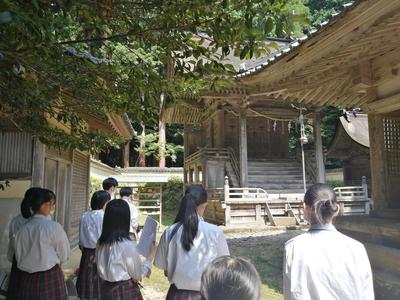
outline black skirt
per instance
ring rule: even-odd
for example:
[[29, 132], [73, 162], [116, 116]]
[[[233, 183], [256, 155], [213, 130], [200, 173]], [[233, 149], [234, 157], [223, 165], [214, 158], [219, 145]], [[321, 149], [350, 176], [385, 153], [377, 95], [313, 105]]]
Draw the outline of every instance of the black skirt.
[[177, 289], [177, 287], [173, 284], [172, 284], [169, 289], [166, 298], [166, 300], [200, 300], [201, 298], [200, 291], [184, 290]]
[[67, 296], [64, 278], [64, 276], [59, 265], [55, 265], [54, 267], [49, 270], [41, 272], [29, 273], [22, 271], [21, 272], [19, 289], [17, 293], [17, 299], [22, 300], [66, 300]]
[[14, 254], [10, 275], [8, 289], [6, 299], [11, 300], [16, 300], [17, 298], [17, 293], [19, 289], [20, 278], [21, 276], [21, 272], [17, 267], [17, 262]]
[[92, 299], [101, 299], [101, 287], [102, 281], [97, 272], [97, 267], [95, 253], [95, 249], [83, 248], [80, 262], [79, 271], [76, 283], [76, 287], [79, 298]]
[[143, 300], [142, 293], [141, 295], [140, 289], [137, 283], [132, 280], [126, 280], [128, 281], [111, 282], [103, 281], [101, 295], [102, 299], [111, 300]]

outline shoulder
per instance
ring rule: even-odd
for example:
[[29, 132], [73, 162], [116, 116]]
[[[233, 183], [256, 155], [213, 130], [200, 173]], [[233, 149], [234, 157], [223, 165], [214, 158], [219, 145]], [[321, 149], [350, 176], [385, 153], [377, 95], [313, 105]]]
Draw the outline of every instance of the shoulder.
[[345, 245], [350, 248], [355, 249], [362, 251], [366, 251], [364, 245], [360, 242], [338, 231], [336, 231], [336, 235], [337, 241], [341, 243], [343, 246]]
[[208, 234], [215, 236], [223, 235], [223, 230], [219, 227], [216, 225], [200, 220], [199, 223], [199, 230], [203, 231]]
[[307, 232], [302, 234], [301, 234], [289, 240], [285, 243], [285, 250], [291, 249], [292, 248], [298, 245], [301, 245], [307, 242], [309, 238], [309, 233]]

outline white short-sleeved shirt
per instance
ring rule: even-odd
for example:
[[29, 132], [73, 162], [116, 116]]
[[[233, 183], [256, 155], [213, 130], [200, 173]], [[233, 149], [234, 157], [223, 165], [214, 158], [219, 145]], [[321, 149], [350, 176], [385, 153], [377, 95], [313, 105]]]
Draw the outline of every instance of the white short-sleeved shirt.
[[9, 242], [7, 255], [7, 259], [11, 262], [12, 262], [14, 254], [15, 254], [15, 245], [14, 247], [15, 240], [15, 236], [16, 234], [19, 230], [29, 219], [30, 218], [25, 219], [21, 214], [19, 214], [12, 219], [9, 226]]
[[79, 240], [79, 245], [85, 248], [94, 249], [96, 248], [96, 245], [102, 231], [103, 220], [104, 216], [104, 209], [94, 210], [86, 212], [82, 214], [80, 219]]
[[288, 241], [285, 246], [283, 273], [284, 296], [285, 300], [292, 299], [306, 300], [317, 299], [332, 300], [336, 299], [345, 300], [363, 300], [374, 299], [373, 282], [370, 264], [365, 248], [361, 243], [337, 231], [333, 225], [329, 224], [323, 225], [312, 225], [309, 231]]
[[168, 277], [171, 284], [175, 284], [178, 289], [183, 289], [196, 291], [200, 291], [200, 286], [201, 276], [204, 270], [212, 260], [220, 256], [229, 255], [229, 249], [223, 231], [218, 227], [212, 224], [199, 220], [198, 227], [198, 232], [196, 238], [194, 239], [192, 248], [188, 252], [183, 249], [181, 242], [182, 230], [182, 226], [179, 228], [171, 239], [171, 234], [177, 224], [173, 225], [164, 232], [160, 240], [155, 259], [154, 265], [159, 268], [167, 271]]
[[15, 242], [15, 254], [19, 269], [29, 273], [33, 273], [41, 271], [46, 271], [58, 264], [64, 263], [69, 259], [70, 251], [70, 245], [66, 233], [60, 224], [47, 218], [46, 216], [38, 215], [34, 215], [26, 224], [22, 226], [16, 235]]
[[136, 249], [136, 243], [130, 240], [125, 240], [123, 241], [110, 244], [97, 245], [96, 250], [96, 258], [98, 273], [102, 279], [111, 282], [115, 282], [129, 280], [129, 279], [140, 280], [144, 277], [149, 275], [151, 271], [151, 262], [145, 260], [143, 263]]
[[130, 201], [126, 199], [121, 199], [123, 200], [129, 205], [130, 213], [130, 226], [129, 233], [132, 234], [136, 234], [136, 232], [138, 225], [138, 220], [137, 222], [138, 216], [138, 212], [136, 208]]

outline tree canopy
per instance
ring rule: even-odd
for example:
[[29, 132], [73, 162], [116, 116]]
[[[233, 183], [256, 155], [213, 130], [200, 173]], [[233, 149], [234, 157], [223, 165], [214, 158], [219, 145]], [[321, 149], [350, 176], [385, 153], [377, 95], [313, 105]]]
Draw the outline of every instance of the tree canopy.
[[[14, 1], [0, 0], [0, 116], [1, 124], [10, 123], [20, 130], [29, 132], [47, 144], [63, 147], [76, 147], [87, 150], [98, 150], [107, 145], [114, 145], [119, 141], [113, 136], [98, 132], [91, 132], [84, 120], [88, 116], [98, 117], [107, 113], [128, 113], [132, 119], [146, 122], [156, 117], [159, 109], [157, 103], [161, 92], [166, 92], [168, 101], [172, 101], [183, 94], [197, 93], [201, 88], [224, 84], [227, 75], [233, 72], [233, 68], [220, 62], [230, 53], [243, 58], [266, 53], [265, 39], [269, 36], [291, 35], [300, 16], [290, 7], [301, 0], [177, 0], [173, 1], [129, 0], [113, 1], [109, 0], [55, 1], [40, 0], [26, 1]], [[165, 66], [172, 61], [175, 66], [175, 76], [173, 81], [166, 80]], [[66, 131], [47, 122], [48, 118], [53, 118], [71, 129]]]

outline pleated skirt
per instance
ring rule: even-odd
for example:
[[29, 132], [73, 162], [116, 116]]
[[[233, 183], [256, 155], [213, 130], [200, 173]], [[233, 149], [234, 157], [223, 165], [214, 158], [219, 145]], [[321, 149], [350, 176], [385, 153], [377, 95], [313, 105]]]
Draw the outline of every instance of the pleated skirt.
[[126, 281], [112, 282], [104, 281], [103, 280], [101, 294], [102, 299], [111, 300], [143, 300], [142, 293], [141, 295], [140, 289], [137, 283], [132, 280], [128, 280]]
[[102, 281], [97, 272], [97, 267], [95, 253], [95, 249], [83, 248], [80, 262], [79, 271], [76, 283], [76, 287], [79, 298], [90, 299], [101, 299], [101, 289]]
[[167, 295], [166, 300], [200, 300], [201, 298], [200, 292], [196, 291], [188, 290], [183, 290], [177, 289], [177, 287], [173, 284], [172, 284], [169, 289]]

